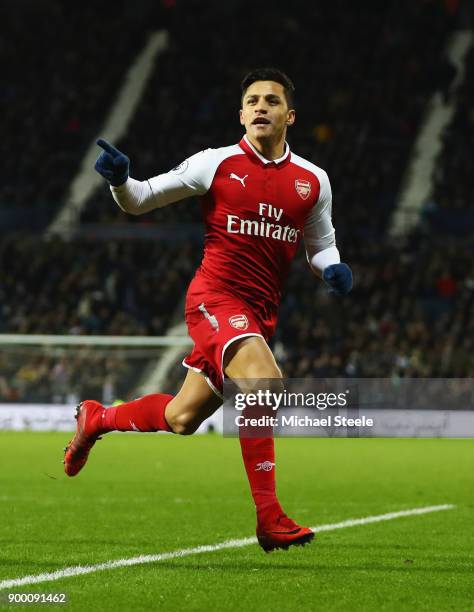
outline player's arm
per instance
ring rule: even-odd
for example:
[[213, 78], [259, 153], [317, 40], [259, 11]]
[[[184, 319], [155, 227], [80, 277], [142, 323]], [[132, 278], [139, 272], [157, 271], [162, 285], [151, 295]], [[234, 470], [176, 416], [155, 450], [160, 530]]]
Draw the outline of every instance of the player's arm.
[[346, 264], [341, 262], [339, 251], [336, 245], [335, 232], [332, 222], [332, 194], [329, 179], [325, 172], [320, 177], [320, 192], [319, 197], [309, 214], [304, 229], [304, 239], [308, 263], [315, 274], [327, 284], [330, 292], [340, 295], [346, 295], [352, 288], [353, 281], [351, 268]]
[[209, 189], [212, 179], [206, 171], [209, 167], [209, 157], [211, 150], [205, 151], [197, 154], [184, 161], [181, 165], [167, 173], [159, 175], [144, 181], [139, 181], [129, 176], [129, 158], [105, 140], [100, 139], [96, 142], [103, 150], [96, 162], [95, 167], [96, 171], [109, 181], [112, 194], [114, 199], [121, 209], [130, 214], [139, 215], [181, 200], [194, 195], [203, 195]]

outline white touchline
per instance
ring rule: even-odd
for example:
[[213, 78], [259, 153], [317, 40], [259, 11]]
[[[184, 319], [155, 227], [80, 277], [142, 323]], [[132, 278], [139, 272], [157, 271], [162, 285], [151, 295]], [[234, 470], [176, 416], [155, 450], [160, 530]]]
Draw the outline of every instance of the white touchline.
[[[156, 562], [227, 549], [243, 547], [257, 542], [255, 536], [246, 538], [230, 540], [215, 544], [198, 546], [194, 548], [184, 549], [152, 555], [146, 555], [85, 566], [77, 566], [69, 567], [49, 573], [25, 576], [21, 578], [9, 579], [0, 582], [0, 590], [15, 587], [59, 580], [63, 578], [93, 573], [99, 571]], [[417, 508], [361, 518], [350, 519], [337, 523], [316, 526], [311, 528], [316, 532], [330, 531], [355, 526], [391, 520], [406, 516], [419, 515], [456, 508], [453, 504], [439, 505]]]

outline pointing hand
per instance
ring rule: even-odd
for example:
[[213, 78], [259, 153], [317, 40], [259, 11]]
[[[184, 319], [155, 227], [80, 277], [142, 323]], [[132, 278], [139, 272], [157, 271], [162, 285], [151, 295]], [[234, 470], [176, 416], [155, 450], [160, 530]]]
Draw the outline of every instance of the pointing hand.
[[129, 169], [130, 161], [128, 157], [104, 139], [100, 138], [96, 142], [103, 150], [100, 154], [94, 166], [95, 170], [105, 178], [112, 186], [119, 186], [126, 182], [129, 175]]

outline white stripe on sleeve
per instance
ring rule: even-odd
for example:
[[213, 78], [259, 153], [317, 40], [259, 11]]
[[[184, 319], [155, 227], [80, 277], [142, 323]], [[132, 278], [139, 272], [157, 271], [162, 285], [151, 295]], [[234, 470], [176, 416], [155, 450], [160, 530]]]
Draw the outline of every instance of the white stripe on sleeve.
[[335, 232], [332, 222], [331, 216], [332, 208], [332, 194], [329, 179], [326, 172], [321, 171], [318, 176], [320, 183], [320, 193], [317, 203], [314, 205], [307, 218], [304, 230], [304, 239], [307, 259], [314, 272], [320, 275], [325, 266], [340, 262], [340, 258], [339, 253], [336, 247]]

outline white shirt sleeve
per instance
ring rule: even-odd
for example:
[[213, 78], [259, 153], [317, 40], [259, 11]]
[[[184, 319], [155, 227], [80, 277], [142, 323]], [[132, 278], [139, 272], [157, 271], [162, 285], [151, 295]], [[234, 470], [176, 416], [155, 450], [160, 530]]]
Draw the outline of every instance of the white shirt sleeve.
[[209, 189], [220, 161], [215, 149], [207, 149], [192, 156], [170, 171], [144, 181], [139, 181], [129, 177], [125, 183], [117, 187], [110, 187], [114, 199], [122, 210], [135, 215], [139, 215], [184, 199], [188, 197], [205, 194]]
[[320, 277], [325, 267], [340, 262], [339, 252], [336, 246], [335, 233], [331, 218], [332, 208], [332, 195], [330, 183], [327, 173], [322, 170], [318, 175], [320, 186], [320, 192], [318, 200], [311, 210], [306, 220], [304, 231], [304, 240], [307, 259], [313, 271]]

